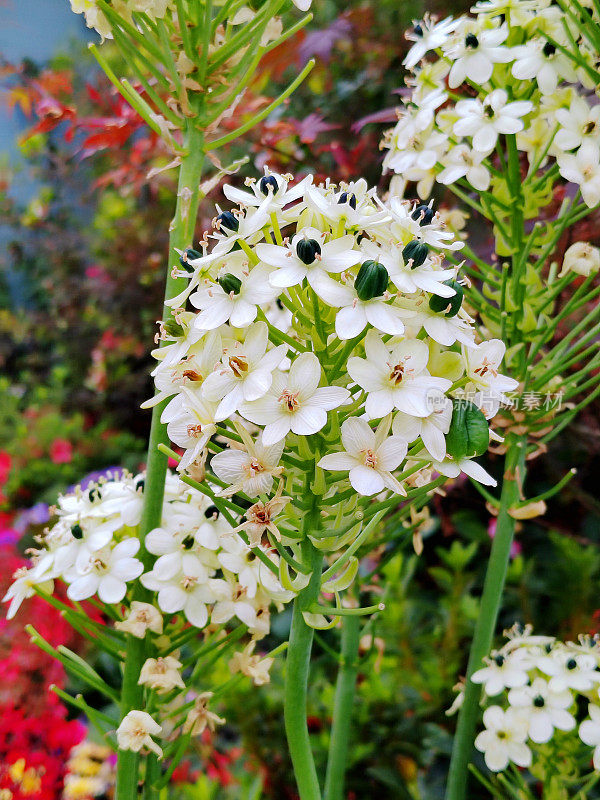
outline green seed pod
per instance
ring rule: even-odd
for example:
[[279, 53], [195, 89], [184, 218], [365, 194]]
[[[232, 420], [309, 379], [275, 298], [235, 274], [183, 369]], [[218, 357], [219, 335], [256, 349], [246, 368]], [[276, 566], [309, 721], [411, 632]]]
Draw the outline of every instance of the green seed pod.
[[380, 263], [372, 260], [367, 260], [361, 265], [354, 283], [357, 294], [360, 300], [366, 301], [383, 295], [387, 288], [389, 280], [389, 275], [386, 268]]
[[433, 311], [437, 313], [445, 312], [445, 317], [452, 317], [456, 316], [461, 307], [464, 296], [464, 292], [462, 287], [458, 281], [451, 279], [443, 283], [448, 286], [454, 289], [456, 293], [451, 297], [447, 298], [436, 295], [432, 295], [429, 301], [429, 308]]
[[232, 292], [236, 295], [239, 294], [241, 287], [242, 283], [240, 279], [230, 273], [226, 273], [226, 274], [218, 278], [217, 282], [228, 295]]
[[470, 458], [481, 455], [489, 448], [489, 429], [487, 420], [481, 410], [471, 402], [461, 399], [453, 399], [453, 412], [450, 427], [446, 437], [446, 446], [448, 454], [458, 461], [466, 458]]
[[184, 335], [184, 329], [174, 318], [170, 318], [162, 324], [166, 333], [171, 336], [180, 337]]
[[417, 240], [413, 240], [404, 247], [402, 254], [405, 264], [412, 260], [411, 268], [413, 269], [422, 265], [427, 257], [429, 250], [428, 246], [424, 242]]
[[82, 540], [84, 533], [82, 527], [77, 523], [71, 527], [71, 533], [74, 538], [78, 540]]
[[297, 255], [304, 264], [309, 265], [315, 261], [316, 256], [321, 254], [321, 248], [319, 243], [313, 239], [301, 239], [296, 246]]

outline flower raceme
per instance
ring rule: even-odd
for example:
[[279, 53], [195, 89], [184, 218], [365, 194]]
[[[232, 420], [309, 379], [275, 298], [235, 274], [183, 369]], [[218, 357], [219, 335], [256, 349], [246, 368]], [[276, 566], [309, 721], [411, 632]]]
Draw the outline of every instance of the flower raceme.
[[[247, 181], [248, 191], [226, 186], [223, 192], [240, 204], [215, 216], [213, 232], [201, 243], [202, 250], [185, 250], [173, 274], [189, 283], [171, 302], [175, 324], [162, 324], [163, 346], [154, 353], [159, 362], [153, 373], [158, 395], [145, 406], [170, 398], [162, 416], [173, 442], [184, 450], [179, 470], [201, 464], [221, 482], [220, 496], [270, 494], [279, 476], [289, 498], [301, 497], [307, 475], [332, 473], [325, 481], [325, 498], [350, 485], [365, 498], [383, 492], [406, 493], [399, 476], [408, 469], [430, 479], [432, 462], [456, 464], [444, 441], [452, 419], [452, 397], [475, 395], [478, 404], [502, 399], [517, 384], [497, 371], [503, 342], [493, 340], [494, 366], [486, 370], [485, 388], [474, 366], [485, 360], [484, 345], [476, 343], [472, 320], [462, 303], [465, 289], [456, 268], [444, 265], [444, 252], [461, 248], [431, 207], [391, 198], [385, 205], [363, 180], [339, 186], [313, 183], [310, 176], [295, 184], [291, 177], [266, 170], [263, 178]], [[280, 511], [288, 535], [294, 536], [298, 507], [293, 500]]]
[[[385, 135], [382, 145], [387, 149], [383, 167], [394, 174], [393, 189], [401, 194], [408, 181], [416, 182], [420, 198], [427, 198], [435, 181], [447, 185], [465, 181], [468, 187], [480, 192], [492, 191], [498, 196], [503, 196], [503, 179], [493, 163], [499, 136], [515, 134], [517, 149], [526, 155], [532, 175], [556, 164], [561, 177], [579, 186], [583, 200], [590, 208], [600, 203], [600, 172], [598, 153], [600, 139], [599, 108], [587, 97], [595, 86], [586, 67], [592, 67], [596, 57], [585, 38], [581, 38], [572, 20], [548, 0], [509, 4], [477, 2], [470, 15], [438, 22], [428, 17], [415, 25], [406, 37], [413, 43], [404, 63], [415, 74], [406, 82], [414, 88], [398, 111], [398, 124]], [[570, 51], [577, 40], [577, 53]], [[588, 12], [597, 17], [598, 8]], [[548, 179], [557, 180], [553, 170]]]

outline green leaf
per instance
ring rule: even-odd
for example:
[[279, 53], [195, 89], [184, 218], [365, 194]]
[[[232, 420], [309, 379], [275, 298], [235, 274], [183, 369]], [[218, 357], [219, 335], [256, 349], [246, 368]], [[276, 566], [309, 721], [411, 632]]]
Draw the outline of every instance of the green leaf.
[[449, 431], [446, 437], [447, 452], [457, 461], [467, 458], [471, 458], [483, 454], [489, 446], [489, 432], [488, 423], [483, 413], [473, 403], [460, 399], [454, 399], [453, 404], [453, 413]]

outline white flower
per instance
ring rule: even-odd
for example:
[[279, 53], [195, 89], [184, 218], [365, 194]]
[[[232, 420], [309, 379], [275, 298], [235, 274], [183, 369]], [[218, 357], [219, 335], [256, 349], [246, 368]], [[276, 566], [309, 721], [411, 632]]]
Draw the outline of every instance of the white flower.
[[323, 428], [327, 421], [327, 412], [343, 404], [350, 396], [349, 390], [334, 386], [318, 387], [321, 374], [321, 366], [318, 359], [314, 353], [303, 353], [293, 361], [288, 374], [274, 373], [271, 389], [262, 399], [242, 404], [240, 412], [244, 417], [258, 425], [264, 425], [263, 442], [264, 446], [270, 446], [284, 439], [290, 430], [294, 433], [305, 436], [315, 433]]
[[478, 30], [474, 32], [465, 29], [457, 34], [461, 38], [445, 51], [445, 55], [453, 60], [447, 83], [452, 90], [468, 79], [480, 85], [486, 83], [491, 77], [495, 63], [509, 63], [513, 58], [510, 49], [501, 46], [508, 36], [508, 26], [504, 25], [497, 28]]
[[[146, 550], [154, 555], [159, 556], [154, 565], [153, 572], [162, 580], [169, 580], [182, 571], [186, 572], [185, 563], [195, 563], [198, 558], [204, 567], [203, 572], [197, 576], [204, 582], [209, 579], [209, 567], [205, 564], [207, 560], [199, 540], [203, 535], [207, 544], [211, 545], [210, 549], [216, 549], [218, 540], [208, 525], [208, 532], [204, 530], [204, 526], [196, 530], [186, 528], [175, 533], [161, 528], [154, 529], [147, 534], [145, 541]], [[191, 557], [192, 562], [188, 562]]]
[[490, 174], [487, 168], [482, 162], [486, 157], [484, 153], [470, 148], [465, 144], [460, 144], [450, 149], [448, 153], [441, 158], [440, 162], [444, 168], [437, 176], [437, 181], [444, 185], [449, 185], [464, 177], [477, 191], [485, 191], [489, 188], [490, 180]]
[[[363, 246], [363, 251], [368, 258], [380, 262], [387, 269], [390, 279], [399, 291], [405, 294], [414, 294], [420, 290], [444, 297], [452, 297], [455, 293], [454, 289], [446, 286], [445, 282], [454, 277], [455, 273], [453, 269], [435, 269], [436, 262], [430, 257], [426, 258], [422, 265], [414, 267], [404, 262], [403, 254], [403, 247], [390, 245], [379, 249], [374, 242], [366, 242]], [[407, 312], [403, 316], [413, 316]]]
[[162, 757], [162, 749], [155, 743], [151, 737], [159, 735], [163, 728], [146, 712], [139, 710], [131, 710], [123, 719], [117, 730], [117, 740], [119, 749], [137, 752], [145, 748], [153, 752], [160, 757]]
[[163, 619], [161, 613], [152, 605], [148, 603], [137, 601], [132, 601], [128, 614], [125, 620], [115, 622], [114, 627], [118, 630], [128, 633], [133, 636], [140, 639], [144, 638], [148, 631], [160, 635], [163, 631]]
[[358, 180], [340, 184], [339, 190], [335, 191], [336, 186], [330, 185], [326, 187], [312, 185], [308, 186], [306, 193], [307, 206], [311, 208], [335, 229], [342, 219], [348, 228], [361, 228], [366, 231], [376, 229], [389, 218], [388, 212], [383, 209], [378, 210], [373, 201], [376, 196], [374, 189], [369, 189], [367, 182], [362, 178]]
[[529, 80], [535, 78], [542, 94], [551, 94], [556, 90], [559, 80], [564, 79], [572, 82], [576, 82], [576, 75], [572, 67], [569, 57], [556, 50], [553, 44], [543, 39], [532, 39], [525, 44], [512, 48], [512, 54], [515, 60], [511, 68], [513, 76], [519, 80]]
[[207, 604], [214, 602], [214, 596], [207, 581], [207, 572], [206, 567], [197, 556], [189, 554], [182, 559], [182, 570], [167, 580], [154, 570], [141, 576], [140, 581], [148, 589], [158, 592], [157, 601], [160, 608], [164, 613], [171, 614], [182, 611], [190, 623], [200, 629], [204, 627], [208, 620], [208, 613]]
[[584, 202], [590, 207], [594, 207], [600, 203], [600, 147], [596, 141], [586, 140], [575, 154], [563, 154], [557, 158], [560, 174], [567, 180], [579, 185]]
[[462, 472], [467, 475], [472, 479], [484, 485], [495, 487], [497, 482], [482, 466], [472, 459], [466, 459], [456, 460], [448, 457], [441, 461], [434, 460], [432, 463], [433, 468], [441, 474], [451, 478], [457, 478]]
[[404, 66], [408, 69], [412, 69], [431, 50], [436, 49], [443, 45], [459, 22], [449, 17], [439, 22], [435, 18], [427, 15], [420, 21], [413, 21], [414, 25], [413, 29], [405, 34], [406, 39], [414, 42], [403, 62]]
[[264, 583], [266, 576], [270, 572], [267, 566], [262, 562], [245, 542], [237, 534], [233, 533], [223, 538], [222, 549], [218, 555], [218, 559], [223, 568], [236, 575], [240, 585], [246, 590], [248, 598], [254, 598], [257, 592], [258, 586]]
[[270, 273], [269, 280], [272, 286], [278, 289], [291, 287], [302, 283], [305, 278], [318, 295], [322, 286], [330, 286], [334, 281], [328, 276], [328, 272], [339, 273], [357, 264], [361, 254], [353, 249], [355, 241], [353, 236], [347, 235], [327, 242], [323, 241], [324, 234], [315, 228], [305, 228], [294, 236], [289, 247], [285, 247], [269, 244], [258, 244], [255, 252], [265, 264], [279, 268]]
[[498, 134], [515, 134], [524, 128], [522, 117], [529, 113], [533, 107], [532, 102], [526, 101], [508, 102], [508, 93], [502, 89], [496, 89], [486, 96], [483, 102], [478, 99], [467, 99], [458, 101], [455, 108], [459, 118], [454, 124], [453, 129], [455, 134], [461, 136], [471, 136], [474, 150], [479, 151], [485, 154], [492, 151], [496, 143]]
[[252, 191], [247, 192], [228, 185], [224, 186], [223, 191], [226, 197], [231, 201], [247, 207], [259, 207], [267, 212], [279, 212], [287, 205], [301, 198], [312, 181], [312, 174], [290, 187], [289, 184], [292, 176], [279, 174], [271, 171], [265, 165], [263, 177], [257, 180], [252, 178], [246, 179], [246, 184]]
[[127, 590], [127, 582], [138, 578], [144, 570], [142, 562], [133, 557], [139, 550], [140, 543], [138, 539], [131, 537], [123, 540], [113, 547], [107, 546], [90, 554], [87, 559], [87, 563], [81, 568], [68, 571], [64, 577], [70, 584], [66, 593], [71, 600], [78, 601], [86, 599], [97, 593], [101, 601], [109, 604], [120, 602], [123, 598]]
[[446, 455], [445, 435], [448, 431], [451, 423], [453, 407], [451, 401], [441, 392], [433, 390], [428, 394], [427, 400], [431, 410], [427, 417], [414, 417], [399, 411], [395, 414], [392, 425], [393, 433], [403, 438], [410, 444], [420, 437], [431, 456], [438, 461], [442, 461]]
[[413, 339], [406, 339], [389, 348], [374, 331], [369, 331], [365, 339], [366, 359], [351, 357], [348, 361], [347, 369], [352, 379], [368, 394], [364, 409], [370, 419], [383, 418], [395, 408], [413, 416], [426, 417], [430, 412], [426, 399], [429, 390], [438, 389], [443, 392], [451, 386], [451, 380], [431, 376], [426, 369], [430, 351], [424, 341]]
[[229, 275], [241, 283], [234, 288], [226, 292], [220, 284], [206, 281], [204, 286], [199, 288], [189, 298], [192, 305], [200, 310], [194, 321], [194, 328], [202, 330], [214, 330], [228, 321], [233, 327], [245, 328], [256, 319], [257, 307], [274, 300], [280, 292], [269, 284], [269, 274], [271, 270], [265, 265], [260, 264], [250, 269], [231, 263], [222, 279]]
[[566, 710], [573, 704], [573, 697], [569, 691], [554, 692], [549, 688], [549, 684], [542, 678], [535, 678], [531, 686], [525, 686], [511, 689], [508, 694], [508, 699], [511, 706], [519, 711], [528, 724], [528, 735], [534, 743], [544, 743], [551, 740], [555, 728], [565, 731], [572, 730], [575, 726], [575, 718]]
[[195, 698], [193, 707], [188, 714], [183, 727], [183, 734], [191, 733], [192, 736], [200, 736], [207, 727], [214, 732], [217, 725], [224, 724], [225, 720], [219, 717], [215, 713], [208, 710], [207, 704], [209, 699], [213, 696], [213, 692], [203, 692]]
[[312, 0], [292, 0], [293, 4], [300, 10], [304, 12], [309, 10], [311, 6]]
[[482, 343], [475, 347], [470, 347], [464, 351], [466, 362], [466, 373], [472, 383], [474, 389], [483, 395], [482, 410], [488, 419], [496, 414], [500, 402], [510, 402], [505, 393], [514, 391], [518, 386], [518, 381], [503, 375], [498, 371], [507, 346], [500, 339], [493, 339]]
[[249, 602], [246, 588], [237, 584], [233, 581], [220, 579], [211, 580], [211, 589], [214, 593], [216, 602], [211, 614], [211, 623], [220, 625], [236, 617], [251, 629], [256, 623], [256, 610], [251, 602]]
[[211, 469], [217, 477], [229, 484], [228, 488], [219, 490], [219, 494], [228, 496], [240, 491], [244, 493], [249, 497], [255, 497], [260, 494], [268, 494], [271, 490], [275, 476], [281, 474], [283, 468], [279, 464], [284, 447], [284, 439], [268, 447], [263, 444], [262, 433], [255, 443], [240, 425], [239, 430], [242, 436], [246, 449], [237, 449], [232, 445], [227, 449], [213, 456], [210, 463]]
[[229, 662], [229, 669], [232, 674], [239, 672], [247, 676], [252, 678], [255, 686], [259, 686], [264, 685], [270, 682], [269, 670], [274, 662], [274, 658], [268, 657], [263, 657], [253, 654], [257, 642], [253, 640], [240, 652], [235, 652]]
[[593, 760], [593, 765], [596, 770], [600, 770], [600, 707], [591, 703], [587, 706], [590, 718], [582, 722], [579, 728], [579, 735], [584, 744], [594, 747]]
[[509, 656], [499, 653], [493, 654], [487, 661], [487, 666], [474, 672], [471, 677], [472, 683], [483, 684], [485, 692], [488, 696], [496, 696], [506, 688], [514, 688], [526, 685], [528, 681], [527, 665], [524, 661], [521, 653], [517, 651]]
[[109, 23], [104, 15], [96, 5], [95, 0], [70, 0], [72, 11], [78, 14], [83, 13], [85, 18], [86, 24], [88, 28], [95, 29], [103, 39], [112, 39], [112, 31]]
[[527, 723], [514, 709], [510, 708], [504, 712], [500, 706], [495, 705], [484, 710], [483, 719], [485, 730], [479, 733], [474, 743], [476, 748], [484, 754], [485, 763], [491, 771], [498, 772], [504, 770], [512, 760], [517, 766], [528, 767], [531, 763], [532, 757], [530, 749], [525, 743], [528, 728]]
[[181, 688], [185, 688], [185, 684], [181, 676], [180, 671], [183, 665], [175, 658], [171, 656], [164, 656], [156, 658], [148, 658], [143, 665], [140, 674], [138, 685], [143, 685], [160, 694], [164, 694], [177, 687]]
[[39, 576], [35, 568], [29, 570], [25, 567], [20, 567], [13, 575], [13, 582], [2, 599], [2, 602], [11, 602], [6, 615], [6, 619], [12, 619], [17, 612], [24, 600], [34, 596], [36, 587], [48, 594], [52, 594], [54, 586], [54, 581], [46, 576]]
[[570, 689], [582, 692], [589, 691], [600, 682], [600, 673], [596, 669], [596, 660], [594, 656], [587, 654], [579, 654], [566, 650], [553, 650], [550, 654], [539, 659], [537, 665], [540, 670], [550, 676], [549, 686], [552, 691], [561, 692]]
[[244, 342], [234, 342], [231, 347], [224, 348], [223, 365], [207, 377], [202, 386], [202, 396], [212, 402], [218, 402], [215, 418], [218, 422], [230, 417], [244, 401], [256, 400], [263, 396], [271, 386], [273, 370], [279, 366], [287, 354], [287, 345], [281, 345], [267, 351], [269, 341], [267, 325], [263, 322], [257, 322], [246, 329]]
[[600, 270], [600, 250], [589, 243], [580, 241], [573, 244], [567, 249], [564, 255], [562, 269], [560, 273], [561, 276], [570, 271], [574, 272], [587, 278]]
[[178, 466], [179, 471], [186, 469], [190, 464], [202, 457], [209, 440], [216, 430], [216, 416], [217, 403], [211, 403], [203, 399], [200, 392], [191, 390], [186, 387], [181, 387], [180, 394], [175, 397], [164, 410], [160, 421], [166, 423], [168, 435], [171, 441], [186, 450]]
[[[450, 346], [458, 341], [470, 348], [475, 346], [474, 334], [469, 322], [469, 318], [465, 319], [466, 313], [462, 310], [453, 316], [448, 316], [443, 312], [438, 312], [431, 309], [428, 303], [420, 299], [415, 306], [417, 310], [415, 320], [411, 320], [411, 327], [417, 322], [422, 325], [427, 333], [434, 341], [446, 346]], [[449, 304], [452, 298], [448, 298]]]
[[600, 105], [590, 106], [584, 98], [576, 95], [573, 98], [569, 108], [560, 108], [555, 111], [556, 120], [561, 126], [556, 134], [554, 142], [557, 147], [565, 151], [572, 150], [578, 147], [585, 141], [597, 142], [600, 135]]
[[389, 429], [389, 420], [383, 420], [374, 433], [365, 419], [352, 417], [344, 421], [341, 427], [341, 436], [344, 452], [331, 453], [322, 457], [318, 464], [321, 468], [332, 471], [349, 471], [350, 484], [360, 495], [369, 496], [379, 493], [385, 488], [406, 496], [403, 486], [392, 474], [407, 456], [407, 440], [398, 435], [386, 436]]

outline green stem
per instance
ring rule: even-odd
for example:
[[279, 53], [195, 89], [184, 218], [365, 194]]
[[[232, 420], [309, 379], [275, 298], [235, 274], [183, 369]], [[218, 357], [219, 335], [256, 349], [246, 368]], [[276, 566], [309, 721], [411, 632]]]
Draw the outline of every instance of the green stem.
[[292, 623], [286, 665], [284, 716], [287, 739], [299, 793], [301, 800], [321, 800], [321, 792], [312, 753], [307, 723], [307, 687], [314, 630], [305, 623], [303, 613], [318, 597], [321, 581], [322, 553], [306, 538], [302, 544], [303, 561], [312, 567], [312, 577], [305, 589], [299, 592], [294, 602]]
[[464, 800], [466, 796], [469, 761], [471, 757], [476, 723], [479, 713], [479, 702], [481, 687], [471, 682], [471, 675], [482, 666], [484, 657], [490, 652], [503, 592], [516, 520], [509, 515], [509, 510], [521, 500], [520, 494], [526, 451], [525, 438], [519, 437], [509, 441], [505, 461], [505, 470], [496, 529], [485, 578], [479, 614], [469, 656], [464, 700], [459, 714], [446, 791], [446, 800]]
[[[187, 155], [183, 157], [179, 175], [177, 202], [169, 243], [165, 297], [166, 302], [181, 290], [181, 279], [172, 277], [170, 266], [175, 248], [182, 249], [192, 243], [200, 195], [199, 188], [204, 158], [203, 147], [203, 133], [188, 119], [185, 137], [185, 147]], [[144, 493], [144, 508], [140, 525], [141, 552], [145, 567], [149, 566], [149, 559], [143, 545], [145, 535], [161, 523], [165, 481], [168, 459], [166, 455], [157, 448], [159, 444], [168, 444], [166, 428], [159, 420], [165, 403], [161, 403], [153, 408]], [[141, 668], [147, 656], [145, 641], [128, 636], [121, 697], [121, 719], [131, 710], [143, 708], [143, 688], [137, 684]], [[137, 797], [139, 762], [139, 755], [130, 751], [118, 750], [116, 800], [132, 800]], [[171, 310], [164, 306], [164, 320], [171, 315]], [[140, 599], [144, 590], [140, 589]]]
[[337, 679], [334, 703], [333, 719], [329, 749], [324, 795], [324, 800], [343, 800], [349, 738], [358, 666], [358, 656], [360, 633], [360, 620], [358, 616], [345, 616], [342, 625], [340, 666]]

